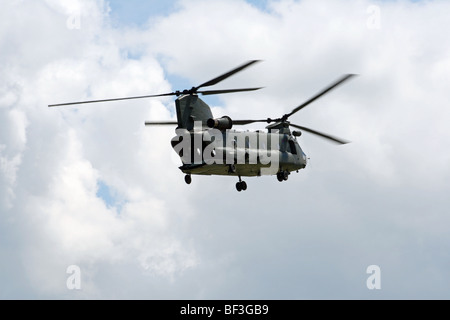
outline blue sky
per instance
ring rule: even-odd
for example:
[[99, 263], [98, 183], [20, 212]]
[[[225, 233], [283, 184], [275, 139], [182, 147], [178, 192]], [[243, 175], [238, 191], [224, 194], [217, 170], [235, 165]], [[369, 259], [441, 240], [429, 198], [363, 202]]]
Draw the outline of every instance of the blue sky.
[[[148, 19], [153, 16], [163, 16], [172, 13], [176, 8], [178, 0], [169, 0], [165, 1], [155, 0], [149, 0], [145, 1], [137, 0], [130, 0], [126, 1], [122, 0], [108, 0], [111, 10], [111, 15], [115, 22], [122, 25], [141, 25], [147, 22]], [[266, 6], [268, 0], [247, 0], [247, 2], [263, 10]]]
[[[168, 15], [176, 9], [178, 0], [165, 0], [167, 1], [153, 0], [142, 1], [140, 0], [130, 0], [126, 1], [122, 0], [108, 0], [112, 11], [111, 14], [115, 22], [121, 25], [140, 25], [145, 24], [150, 17]], [[268, 0], [246, 0], [246, 2], [262, 10], [265, 10], [267, 5]], [[409, 0], [412, 2], [418, 2], [423, 0]]]
[[127, 1], [119, 0], [110, 0], [109, 2], [111, 10], [111, 16], [114, 22], [124, 25], [141, 25], [147, 21], [149, 17], [153, 16], [166, 15], [173, 11], [176, 1], [171, 0], [167, 1], [149, 0], [150, 1], [132, 0]]

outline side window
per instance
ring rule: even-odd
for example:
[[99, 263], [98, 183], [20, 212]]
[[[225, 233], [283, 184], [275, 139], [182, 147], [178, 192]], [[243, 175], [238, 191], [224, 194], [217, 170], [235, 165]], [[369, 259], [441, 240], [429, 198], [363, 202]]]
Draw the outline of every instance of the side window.
[[295, 141], [289, 140], [289, 144], [291, 153], [293, 154], [297, 154], [297, 150], [294, 142]]

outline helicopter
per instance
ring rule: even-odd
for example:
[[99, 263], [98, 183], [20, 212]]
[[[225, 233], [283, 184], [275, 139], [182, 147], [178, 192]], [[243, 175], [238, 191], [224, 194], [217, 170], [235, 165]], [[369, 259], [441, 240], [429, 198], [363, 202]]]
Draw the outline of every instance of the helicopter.
[[[300, 146], [297, 139], [304, 131], [338, 144], [346, 144], [348, 141], [306, 127], [291, 123], [288, 119], [302, 109], [356, 75], [346, 74], [288, 113], [278, 118], [234, 120], [227, 116], [215, 118], [212, 113], [211, 109], [199, 96], [234, 93], [260, 90], [262, 87], [232, 89], [206, 90], [201, 88], [213, 86], [261, 60], [251, 60], [219, 76], [190, 89], [161, 94], [54, 104], [47, 107], [53, 107], [84, 104], [170, 96], [176, 96], [175, 105], [177, 121], [146, 121], [145, 126], [176, 126], [176, 136], [171, 141], [171, 145], [182, 161], [182, 166], [178, 167], [185, 175], [184, 179], [187, 184], [192, 184], [192, 175], [221, 175], [238, 177], [235, 189], [239, 192], [247, 190], [247, 183], [241, 178], [268, 175], [275, 175], [280, 182], [287, 181], [292, 172], [298, 172], [306, 167], [308, 158]], [[266, 131], [241, 131], [233, 129], [234, 126], [244, 126], [255, 123], [267, 123]], [[291, 131], [291, 127], [297, 129]]]

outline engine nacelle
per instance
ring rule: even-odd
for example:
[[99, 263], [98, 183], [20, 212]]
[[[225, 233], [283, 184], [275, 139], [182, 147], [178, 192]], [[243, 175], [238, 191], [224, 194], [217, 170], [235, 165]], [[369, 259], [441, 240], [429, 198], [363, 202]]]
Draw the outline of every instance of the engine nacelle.
[[222, 118], [216, 119], [211, 118], [207, 120], [207, 126], [210, 128], [215, 128], [221, 130], [231, 129], [233, 124], [232, 120], [231, 118], [227, 116], [223, 116]]

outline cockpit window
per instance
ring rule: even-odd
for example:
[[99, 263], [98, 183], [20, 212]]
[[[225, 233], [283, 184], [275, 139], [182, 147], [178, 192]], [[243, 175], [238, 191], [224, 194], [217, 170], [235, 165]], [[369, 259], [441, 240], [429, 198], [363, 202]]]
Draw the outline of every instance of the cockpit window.
[[291, 153], [293, 154], [297, 154], [297, 150], [294, 142], [295, 141], [289, 140], [289, 144]]

